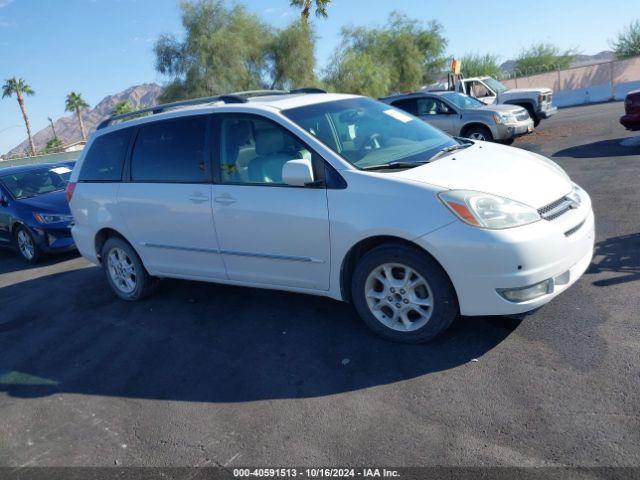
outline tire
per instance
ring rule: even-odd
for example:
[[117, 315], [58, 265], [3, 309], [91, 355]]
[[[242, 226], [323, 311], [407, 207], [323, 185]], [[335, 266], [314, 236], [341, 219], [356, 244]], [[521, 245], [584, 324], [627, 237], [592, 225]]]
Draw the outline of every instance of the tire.
[[534, 123], [534, 127], [537, 127], [540, 123], [540, 118], [539, 118], [531, 105], [522, 105], [522, 107], [526, 109]]
[[490, 130], [486, 127], [479, 125], [475, 125], [468, 128], [465, 132], [464, 137], [471, 139], [483, 141], [489, 141], [489, 142], [494, 140], [493, 136]]
[[101, 251], [102, 264], [105, 275], [110, 286], [116, 295], [122, 299], [128, 301], [138, 301], [150, 295], [154, 291], [158, 281], [149, 275], [136, 252], [126, 241], [116, 237], [111, 237], [105, 243]]
[[21, 225], [16, 228], [14, 235], [15, 246], [23, 259], [30, 263], [37, 264], [42, 257], [42, 252], [38, 246], [33, 236], [33, 235], [27, 227]]
[[[402, 343], [423, 343], [431, 340], [448, 328], [458, 314], [458, 303], [454, 289], [446, 273], [432, 257], [416, 248], [400, 245], [383, 245], [370, 251], [361, 258], [356, 267], [351, 282], [352, 300], [358, 313], [368, 327], [383, 338]], [[389, 273], [393, 278], [390, 282], [386, 277]], [[379, 278], [385, 278], [386, 286]]]

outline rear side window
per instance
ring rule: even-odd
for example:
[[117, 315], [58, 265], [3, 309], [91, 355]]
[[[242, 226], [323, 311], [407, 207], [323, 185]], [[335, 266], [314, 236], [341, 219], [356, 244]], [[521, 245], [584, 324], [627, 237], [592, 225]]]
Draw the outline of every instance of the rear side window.
[[79, 177], [79, 181], [84, 182], [112, 182], [121, 180], [124, 159], [127, 151], [132, 130], [128, 128], [99, 136], [93, 142], [84, 160]]
[[133, 151], [131, 173], [133, 182], [198, 183], [208, 181], [210, 177], [209, 165], [205, 156], [205, 139], [207, 119], [204, 115], [147, 124], [140, 127]]
[[398, 100], [391, 103], [391, 105], [395, 107], [403, 110], [414, 115], [418, 115], [417, 103], [416, 99], [405, 99], [401, 100]]

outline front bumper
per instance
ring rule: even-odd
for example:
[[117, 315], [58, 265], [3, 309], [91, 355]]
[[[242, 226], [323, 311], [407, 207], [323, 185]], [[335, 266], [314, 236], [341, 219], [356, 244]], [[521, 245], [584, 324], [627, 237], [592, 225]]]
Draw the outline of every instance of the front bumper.
[[57, 227], [31, 227], [32, 234], [37, 245], [43, 252], [50, 253], [69, 251], [75, 249], [75, 244], [71, 234], [71, 228], [69, 224]]
[[552, 104], [546, 104], [548, 105], [543, 105], [541, 109], [536, 112], [536, 113], [538, 117], [543, 119], [547, 119], [556, 114], [558, 109], [558, 108], [551, 105]]
[[[579, 208], [568, 212], [554, 220], [541, 220], [525, 226], [502, 230], [489, 230], [472, 227], [458, 221], [416, 240], [439, 261], [450, 277], [458, 296], [461, 314], [470, 316], [489, 315], [516, 315], [539, 308], [571, 286], [587, 269], [592, 259], [595, 235], [594, 218], [588, 196]], [[535, 299], [519, 303], [508, 301], [499, 294], [499, 290], [526, 287], [553, 278], [551, 291]]]
[[533, 120], [529, 118], [529, 119], [513, 123], [495, 125], [494, 130], [494, 140], [506, 140], [528, 134], [533, 132], [534, 128]]
[[640, 114], [626, 114], [620, 118], [620, 122], [626, 129], [633, 130], [640, 130]]

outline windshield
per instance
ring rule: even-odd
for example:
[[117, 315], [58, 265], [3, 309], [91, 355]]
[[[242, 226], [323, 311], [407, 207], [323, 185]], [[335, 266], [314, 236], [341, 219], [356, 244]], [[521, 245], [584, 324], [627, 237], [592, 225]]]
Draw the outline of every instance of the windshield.
[[472, 109], [482, 107], [486, 105], [484, 103], [474, 98], [464, 94], [452, 92], [442, 94], [442, 98], [443, 97], [455, 105], [463, 109]]
[[425, 161], [443, 148], [458, 145], [457, 141], [408, 113], [383, 103], [367, 98], [359, 97], [289, 109], [281, 112], [286, 116], [326, 144], [330, 148], [358, 168], [368, 168], [393, 162], [412, 162]]
[[505, 85], [498, 81], [490, 77], [482, 80], [495, 92], [498, 93], [502, 93], [508, 89]]
[[67, 166], [59, 166], [34, 170], [7, 175], [0, 177], [2, 182], [14, 198], [18, 200], [32, 197], [56, 191], [64, 190], [68, 182], [72, 170]]

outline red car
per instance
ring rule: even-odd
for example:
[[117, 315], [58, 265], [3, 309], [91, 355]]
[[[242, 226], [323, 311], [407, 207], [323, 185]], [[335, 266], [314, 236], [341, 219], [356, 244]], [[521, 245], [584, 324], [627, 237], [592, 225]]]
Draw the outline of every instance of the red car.
[[640, 90], [635, 90], [628, 93], [625, 99], [624, 106], [625, 104], [625, 114], [620, 119], [620, 123], [626, 128], [630, 130], [640, 130]]

